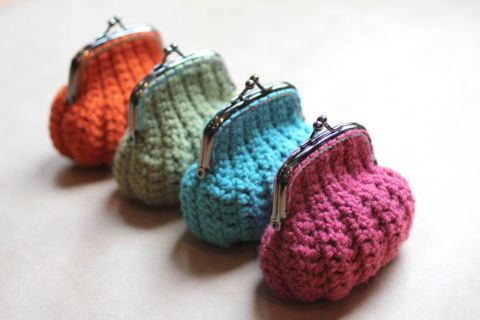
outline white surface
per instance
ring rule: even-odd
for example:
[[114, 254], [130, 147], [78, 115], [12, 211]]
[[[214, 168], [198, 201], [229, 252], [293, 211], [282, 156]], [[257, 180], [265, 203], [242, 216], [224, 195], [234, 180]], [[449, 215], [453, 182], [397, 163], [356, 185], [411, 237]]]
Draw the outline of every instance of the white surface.
[[[1, 147], [0, 178], [0, 319], [441, 319], [480, 319], [480, 272], [479, 131], [480, 101], [480, 1], [239, 1], [235, 4], [225, 1], [54, 1], [12, 0], [0, 7], [0, 99], [2, 106], [0, 120]], [[264, 81], [287, 80], [299, 88], [308, 120], [325, 113], [332, 122], [356, 120], [369, 128], [380, 163], [396, 169], [409, 179], [417, 200], [416, 217], [411, 235], [397, 259], [370, 282], [355, 289], [347, 299], [337, 303], [321, 302], [310, 304], [289, 303], [276, 299], [262, 282], [254, 245], [240, 246], [226, 252], [197, 241], [188, 233], [178, 211], [149, 209], [124, 201], [119, 195], [114, 181], [107, 171], [77, 169], [55, 152], [49, 140], [47, 126], [50, 104], [56, 91], [66, 80], [70, 59], [77, 50], [105, 28], [105, 19], [114, 13], [122, 14], [127, 23], [152, 23], [161, 30], [167, 42], [176, 41], [187, 51], [199, 48], [213, 48], [224, 56], [239, 87], [253, 71]]]

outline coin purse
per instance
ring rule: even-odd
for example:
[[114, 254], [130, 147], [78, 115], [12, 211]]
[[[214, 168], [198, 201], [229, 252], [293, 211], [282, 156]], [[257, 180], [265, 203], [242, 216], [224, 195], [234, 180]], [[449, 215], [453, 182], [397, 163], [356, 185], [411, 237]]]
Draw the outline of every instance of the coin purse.
[[323, 298], [335, 301], [347, 296], [353, 287], [373, 276], [396, 256], [400, 246], [408, 237], [414, 214], [414, 200], [407, 181], [394, 171], [376, 164], [369, 134], [363, 126], [355, 123], [349, 123], [333, 127], [329, 126], [324, 117], [320, 117], [314, 125], [315, 129], [309, 140], [286, 160], [276, 175], [271, 223], [262, 238], [259, 251], [260, 263], [267, 285], [280, 296], [286, 299], [312, 301]]
[[151, 26], [142, 24], [125, 27], [117, 16], [109, 20], [108, 27], [104, 34], [78, 52], [71, 62], [70, 72], [68, 85], [61, 88], [56, 96], [52, 105], [50, 119], [50, 134], [54, 145], [62, 155], [72, 158], [77, 164], [88, 166], [107, 165], [111, 164], [114, 152], [127, 126], [127, 109], [128, 97], [135, 84], [147, 74], [156, 63], [160, 62], [163, 56], [162, 43], [159, 33]]
[[268, 223], [272, 203], [273, 179], [282, 162], [309, 134], [309, 127], [304, 123], [298, 92], [293, 86], [285, 82], [275, 83], [263, 87], [256, 76], [252, 76], [242, 93], [226, 107], [215, 115], [205, 127], [199, 161], [188, 169], [183, 178], [180, 192], [181, 208], [189, 229], [197, 237], [221, 247], [228, 247], [238, 242], [258, 241]]
[[153, 69], [134, 89], [130, 98], [129, 115], [129, 129], [119, 146], [115, 156], [113, 168], [115, 177], [123, 194], [151, 206], [176, 206], [179, 202], [178, 192], [181, 179], [188, 166], [195, 162], [199, 149], [198, 143], [205, 124], [209, 118], [232, 98], [235, 89], [223, 59], [220, 55], [210, 50], [200, 50], [183, 56], [175, 44], [166, 49], [167, 56], [175, 51], [180, 57], [170, 62], [165, 61]]

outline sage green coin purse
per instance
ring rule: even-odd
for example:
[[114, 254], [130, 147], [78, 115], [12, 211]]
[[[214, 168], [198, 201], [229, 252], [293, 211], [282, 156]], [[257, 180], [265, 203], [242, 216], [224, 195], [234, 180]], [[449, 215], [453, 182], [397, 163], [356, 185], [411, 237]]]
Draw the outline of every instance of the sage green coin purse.
[[178, 53], [180, 57], [170, 62], [164, 61], [142, 80], [137, 84], [130, 97], [127, 132], [121, 141], [114, 158], [113, 171], [122, 193], [128, 197], [137, 199], [146, 204], [157, 206], [176, 206], [179, 202], [179, 186], [184, 172], [196, 159], [199, 153], [199, 143], [204, 126], [211, 116], [231, 100], [235, 89], [222, 57], [213, 51], [203, 50], [184, 55], [179, 51], [176, 45], [172, 45], [165, 49], [165, 59], [172, 52]]

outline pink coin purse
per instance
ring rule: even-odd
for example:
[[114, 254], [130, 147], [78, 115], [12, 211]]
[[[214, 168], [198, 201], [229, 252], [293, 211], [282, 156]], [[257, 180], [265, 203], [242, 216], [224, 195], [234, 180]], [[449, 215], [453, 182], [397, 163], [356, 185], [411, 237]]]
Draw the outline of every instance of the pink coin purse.
[[377, 165], [368, 133], [364, 127], [353, 122], [331, 127], [325, 117], [321, 117], [314, 123], [314, 131], [308, 141], [290, 156], [278, 171], [275, 181], [271, 222], [263, 235], [259, 252], [261, 268], [267, 285], [281, 297], [292, 300], [313, 301], [320, 299], [337, 300], [346, 297], [352, 288], [373, 276], [396, 256], [400, 246], [408, 237], [414, 214], [414, 200], [407, 181], [393, 170]]

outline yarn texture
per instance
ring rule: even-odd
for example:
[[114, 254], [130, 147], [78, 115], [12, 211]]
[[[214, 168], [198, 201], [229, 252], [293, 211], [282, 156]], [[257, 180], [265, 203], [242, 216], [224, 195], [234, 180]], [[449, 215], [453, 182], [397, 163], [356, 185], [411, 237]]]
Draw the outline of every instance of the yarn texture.
[[155, 79], [143, 95], [138, 107], [143, 117], [144, 128], [140, 134], [135, 136], [135, 143], [127, 133], [121, 142], [115, 156], [113, 171], [121, 190], [126, 196], [137, 199], [146, 204], [154, 206], [176, 206], [179, 202], [179, 188], [181, 179], [186, 169], [195, 161], [199, 151], [199, 143], [203, 127], [208, 119], [232, 98], [235, 90], [223, 59], [219, 56], [210, 54], [194, 60], [186, 61], [169, 70]]
[[189, 229], [197, 237], [221, 247], [228, 247], [238, 242], [259, 241], [269, 220], [272, 204], [273, 179], [282, 162], [309, 134], [309, 128], [303, 120], [300, 109], [300, 99], [296, 90], [290, 88], [269, 94], [251, 103], [247, 109], [240, 110], [226, 121], [216, 134], [213, 142], [211, 164], [204, 180], [199, 180], [195, 175], [197, 164], [192, 165], [184, 175], [180, 192], [181, 208]]
[[114, 152], [127, 126], [127, 105], [130, 93], [136, 83], [146, 75], [163, 57], [162, 43], [157, 32], [150, 32], [146, 34], [125, 36], [106, 43], [96, 48], [86, 57], [82, 59], [81, 75], [75, 100], [71, 105], [66, 102], [67, 86], [62, 87], [56, 96], [52, 105], [49, 125], [50, 133], [54, 146], [61, 154], [74, 160], [77, 164], [87, 166], [109, 165], [112, 161]]
[[286, 299], [312, 301], [320, 299], [337, 300], [346, 297], [354, 286], [365, 281], [373, 276], [396, 256], [400, 246], [408, 237], [412, 224], [414, 213], [414, 200], [407, 181], [393, 170], [375, 165], [370, 138], [366, 130], [352, 130], [344, 133], [323, 145], [295, 168], [287, 188], [287, 217], [282, 223], [282, 228], [277, 232], [269, 225], [262, 239], [259, 251], [260, 263], [267, 285], [280, 296]]

